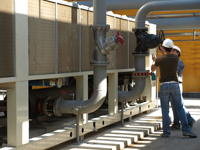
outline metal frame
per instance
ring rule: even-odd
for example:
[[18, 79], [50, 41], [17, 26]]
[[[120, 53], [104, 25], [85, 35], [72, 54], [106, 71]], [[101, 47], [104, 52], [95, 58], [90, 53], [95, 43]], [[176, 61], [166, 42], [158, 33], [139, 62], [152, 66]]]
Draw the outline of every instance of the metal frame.
[[[58, 74], [54, 74], [40, 75], [29, 76], [28, 71], [28, 29], [28, 0], [14, 0], [15, 12], [14, 28], [15, 34], [15, 55], [16, 77], [4, 78], [0, 78], [0, 87], [3, 89], [8, 89], [8, 125], [8, 145], [15, 149], [38, 149], [44, 149], [55, 145], [74, 138], [76, 137], [76, 132], [75, 127], [61, 129], [53, 132], [45, 134], [35, 138], [29, 140], [29, 131], [28, 108], [28, 80], [45, 79], [57, 78], [66, 77], [78, 77], [82, 78], [79, 82], [82, 87], [79, 87], [78, 91], [79, 97], [83, 97], [84, 101], [88, 97], [87, 92], [87, 85], [88, 75], [92, 75], [93, 71]], [[116, 69], [112, 70], [106, 70], [109, 78], [109, 90], [113, 94], [109, 96], [109, 114], [98, 118], [94, 118], [88, 121], [88, 116], [85, 114], [83, 123], [80, 126], [80, 136], [93, 131], [93, 123], [95, 122], [96, 126], [96, 130], [116, 122], [120, 121], [120, 112], [117, 107], [118, 105], [118, 89], [116, 88], [118, 85], [118, 72], [131, 72], [135, 70], [135, 68], [121, 69]], [[143, 111], [149, 110], [155, 106], [155, 102], [149, 102], [133, 107], [125, 109], [124, 114], [124, 119], [135, 115]], [[91, 11], [93, 10], [87, 7], [83, 7], [66, 2], [54, 0], [46, 0], [58, 4], [62, 4], [87, 10]], [[125, 19], [129, 21], [135, 21], [129, 18], [117, 15], [113, 15], [108, 13], [108, 15], [114, 16], [114, 19], [119, 17]], [[82, 133], [82, 128], [84, 128], [85, 133]], [[20, 6], [25, 6], [22, 10]], [[148, 66], [146, 69], [149, 70]]]

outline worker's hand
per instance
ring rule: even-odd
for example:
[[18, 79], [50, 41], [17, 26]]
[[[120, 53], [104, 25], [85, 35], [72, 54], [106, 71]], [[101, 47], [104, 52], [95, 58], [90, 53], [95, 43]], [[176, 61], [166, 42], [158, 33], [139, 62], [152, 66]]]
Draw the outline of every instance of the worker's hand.
[[152, 55], [152, 60], [155, 61], [156, 59], [156, 57], [153, 53]]

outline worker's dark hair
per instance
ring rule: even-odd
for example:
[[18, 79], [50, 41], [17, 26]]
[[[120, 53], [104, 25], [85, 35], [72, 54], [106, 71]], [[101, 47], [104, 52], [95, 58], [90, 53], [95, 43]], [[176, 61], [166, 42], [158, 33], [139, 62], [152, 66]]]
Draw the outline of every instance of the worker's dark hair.
[[181, 52], [177, 51], [179, 54], [178, 53], [179, 58], [181, 54], [180, 53]]
[[165, 46], [165, 51], [170, 52], [171, 52], [172, 48], [166, 48]]

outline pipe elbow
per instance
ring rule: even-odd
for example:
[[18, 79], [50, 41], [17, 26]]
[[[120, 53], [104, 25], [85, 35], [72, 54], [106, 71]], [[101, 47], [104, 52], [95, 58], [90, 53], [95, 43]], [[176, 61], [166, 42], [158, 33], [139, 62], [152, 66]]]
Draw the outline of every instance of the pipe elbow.
[[136, 78], [136, 83], [134, 88], [130, 91], [123, 92], [121, 91], [118, 92], [118, 101], [120, 102], [131, 101], [135, 100], [141, 95], [144, 90], [146, 83], [146, 78], [138, 78], [137, 80]]

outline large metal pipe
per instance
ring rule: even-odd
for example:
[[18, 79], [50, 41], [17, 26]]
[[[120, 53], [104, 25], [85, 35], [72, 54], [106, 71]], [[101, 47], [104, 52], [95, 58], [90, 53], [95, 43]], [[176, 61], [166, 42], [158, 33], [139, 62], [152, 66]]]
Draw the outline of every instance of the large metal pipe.
[[158, 25], [156, 27], [157, 30], [179, 30], [200, 29], [200, 17], [189, 17], [185, 18], [167, 18], [151, 19], [147, 19], [148, 22]]
[[[125, 101], [131, 101], [135, 100], [141, 95], [144, 90], [146, 82], [146, 78], [142, 77], [139, 77], [135, 78], [135, 85], [133, 89], [130, 90], [132, 91], [119, 91], [118, 94], [118, 101], [122, 102]], [[145, 71], [145, 56], [147, 56], [143, 54], [139, 54], [135, 56], [135, 71]]]
[[[172, 21], [165, 19], [157, 18], [159, 19], [151, 20], [153, 21], [148, 20], [152, 23], [158, 24], [157, 25], [157, 30], [161, 30], [159, 29], [166, 30], [179, 30], [180, 28], [183, 29], [199, 29], [199, 20], [195, 20], [198, 18], [191, 18], [186, 21], [188, 19], [182, 18], [172, 18]], [[138, 9], [144, 5], [145, 4], [152, 1], [152, 0], [112, 0], [107, 0], [107, 10], [116, 10], [133, 9]], [[90, 7], [93, 5], [93, 1], [78, 1], [80, 2], [76, 2], [81, 5], [85, 5]], [[168, 2], [175, 1], [181, 1], [179, 0], [153, 0], [154, 1], [156, 2], [161, 1], [159, 2], [166, 1], [170, 1]], [[180, 3], [182, 2], [177, 2]], [[175, 22], [173, 21], [176, 20]], [[190, 2], [189, 0], [188, 2]]]
[[94, 88], [93, 86], [94, 91], [92, 96], [89, 100], [85, 101], [67, 100], [63, 100], [59, 102], [59, 112], [62, 113], [72, 113], [77, 114], [77, 113], [81, 114], [85, 113], [89, 113], [93, 112], [101, 106], [104, 101], [105, 97], [106, 97], [107, 89], [107, 84], [106, 71], [106, 67], [104, 66], [97, 66], [99, 67], [94, 67]]
[[[138, 9], [146, 3], [151, 2], [149, 1], [153, 1], [151, 0], [107, 0], [107, 10], [116, 10], [131, 9]], [[93, 6], [93, 1], [78, 1], [80, 2], [76, 2], [80, 5], [85, 5], [90, 7]], [[155, 1], [165, 1], [163, 0], [153, 0]], [[170, 1], [177, 1], [175, 0], [167, 0]]]
[[94, 0], [93, 10], [94, 9], [93, 15], [96, 17], [93, 17], [93, 24], [96, 25], [106, 25], [106, 5], [107, 7], [106, 2], [106, 0], [102, 0], [101, 2], [96, 0]]
[[[150, 2], [141, 7], [138, 12], [136, 16], [135, 23], [136, 23], [135, 27], [136, 31], [144, 31], [146, 30], [145, 23], [146, 17], [149, 12], [154, 11], [176, 10], [182, 10], [199, 9], [200, 7], [200, 1], [196, 1], [192, 0], [194, 1], [166, 1], [160, 2], [156, 1], [154, 2]], [[145, 78], [136, 78], [135, 82], [135, 86], [134, 89], [128, 92], [119, 92], [119, 98], [118, 96], [119, 101], [129, 101], [134, 100], [139, 97], [142, 92], [143, 92], [145, 85]], [[135, 65], [136, 71], [145, 71], [145, 58], [142, 54], [139, 54], [135, 55], [135, 61], [136, 67]]]
[[[106, 55], [102, 55], [98, 47], [97, 42], [100, 38], [101, 37], [106, 38], [106, 30], [102, 27], [106, 26], [106, 0], [94, 0], [94, 16], [93, 14], [94, 23], [93, 27], [95, 44], [93, 59], [95, 60], [91, 61], [94, 69], [93, 83], [94, 83], [93, 87], [94, 91], [92, 97], [89, 99], [85, 101], [81, 100], [82, 101], [57, 99], [55, 103], [54, 109], [54, 113], [58, 115], [65, 113], [71, 113], [78, 114], [89, 113], [93, 112], [99, 108], [101, 106], [105, 99], [107, 92], [107, 81], [106, 66], [108, 65], [107, 61], [107, 57]], [[100, 27], [101, 29], [97, 28]]]
[[141, 28], [145, 28], [145, 23], [146, 17], [150, 12], [155, 11], [164, 11], [177, 10], [175, 11], [182, 10], [192, 10], [197, 9], [197, 11], [200, 7], [200, 1], [196, 0], [186, 0], [184, 1], [155, 1], [147, 3], [141, 7], [138, 11], [136, 15], [135, 22], [135, 28], [137, 29]]

